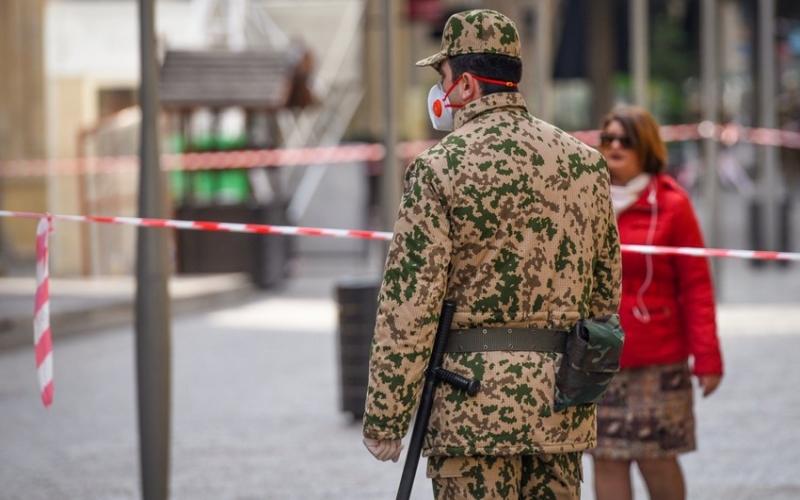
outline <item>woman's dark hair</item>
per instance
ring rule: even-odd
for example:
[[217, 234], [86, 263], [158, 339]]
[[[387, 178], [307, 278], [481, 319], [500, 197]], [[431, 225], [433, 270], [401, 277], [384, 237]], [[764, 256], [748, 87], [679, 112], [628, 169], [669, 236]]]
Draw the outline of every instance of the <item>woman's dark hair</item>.
[[[520, 83], [522, 73], [522, 63], [520, 59], [500, 54], [482, 53], [458, 55], [447, 59], [451, 69], [453, 82], [465, 72], [479, 77], [506, 82]], [[477, 80], [483, 95], [501, 92], [519, 92], [517, 87], [509, 87], [505, 85], [489, 83]]]
[[616, 121], [621, 125], [630, 141], [633, 149], [637, 152], [645, 172], [653, 174], [661, 173], [665, 167], [667, 159], [667, 147], [661, 138], [658, 125], [654, 119], [645, 109], [634, 106], [616, 108], [603, 119], [601, 130], [605, 130], [611, 122]]

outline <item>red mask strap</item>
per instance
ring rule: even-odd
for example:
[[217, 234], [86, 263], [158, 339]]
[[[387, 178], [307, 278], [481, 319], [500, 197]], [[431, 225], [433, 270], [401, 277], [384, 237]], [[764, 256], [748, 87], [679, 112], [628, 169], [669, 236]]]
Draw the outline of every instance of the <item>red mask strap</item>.
[[[476, 79], [483, 82], [492, 84], [501, 85], [511, 88], [517, 87], [518, 83], [507, 81], [496, 80], [472, 75]], [[443, 100], [447, 99], [449, 95], [454, 89], [458, 83], [463, 77], [462, 73], [452, 84], [445, 93]], [[444, 106], [449, 107], [456, 108], [463, 107], [463, 104], [451, 104], [449, 103]]]
[[517, 87], [518, 83], [507, 81], [496, 80], [477, 76], [473, 75], [474, 78], [480, 81], [487, 83], [505, 86], [511, 88]]
[[[449, 95], [454, 89], [458, 83], [463, 77], [463, 75], [461, 75], [455, 80], [445, 93], [443, 101], [447, 99]], [[449, 107], [456, 108], [463, 107], [463, 104], [453, 104], [449, 103], [444, 105], [446, 106], [444, 107]]]

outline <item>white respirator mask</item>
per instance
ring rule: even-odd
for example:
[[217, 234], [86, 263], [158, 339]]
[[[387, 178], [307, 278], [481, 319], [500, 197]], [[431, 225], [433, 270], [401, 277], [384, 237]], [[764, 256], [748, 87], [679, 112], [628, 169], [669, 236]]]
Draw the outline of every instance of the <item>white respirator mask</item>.
[[440, 82], [433, 86], [429, 92], [428, 101], [428, 109], [433, 128], [442, 131], [450, 131], [454, 130], [454, 123], [453, 108], [464, 106], [462, 105], [450, 104], [448, 96], [455, 88], [463, 75], [457, 78], [445, 93]]
[[440, 131], [452, 131], [454, 128], [454, 123], [453, 108], [448, 99], [448, 93], [445, 93], [441, 86], [441, 83], [438, 83], [430, 89], [428, 97], [428, 110], [433, 128]]

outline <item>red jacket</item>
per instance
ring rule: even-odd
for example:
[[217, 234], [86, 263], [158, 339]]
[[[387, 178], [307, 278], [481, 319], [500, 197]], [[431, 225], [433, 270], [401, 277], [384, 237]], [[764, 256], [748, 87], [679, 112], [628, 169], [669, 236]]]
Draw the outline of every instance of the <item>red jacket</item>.
[[[622, 294], [619, 312], [621, 324], [626, 334], [621, 360], [621, 368], [629, 368], [679, 362], [687, 359], [690, 354], [694, 358], [693, 371], [695, 375], [721, 375], [723, 369], [718, 339], [716, 333], [715, 303], [708, 259], [687, 256], [647, 255], [623, 251], [622, 258]], [[688, 195], [671, 177], [662, 174], [656, 176], [644, 190], [636, 203], [617, 216], [621, 243], [630, 244], [681, 247], [705, 247], [700, 228]]]

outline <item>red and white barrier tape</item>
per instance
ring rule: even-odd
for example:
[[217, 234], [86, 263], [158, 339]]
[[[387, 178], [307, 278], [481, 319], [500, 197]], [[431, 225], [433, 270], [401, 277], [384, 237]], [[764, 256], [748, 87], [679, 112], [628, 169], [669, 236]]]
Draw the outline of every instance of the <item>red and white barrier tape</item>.
[[[34, 323], [34, 339], [37, 369], [42, 399], [45, 406], [51, 406], [53, 395], [53, 358], [49, 311], [48, 235], [52, 230], [52, 219], [62, 220], [151, 227], [264, 234], [296, 235], [379, 240], [391, 240], [393, 232], [353, 230], [218, 222], [144, 218], [70, 215], [54, 215], [28, 212], [0, 211], [0, 217], [38, 219], [36, 252], [37, 258], [36, 272], [37, 282]], [[631, 245], [621, 245], [622, 251], [647, 254], [775, 260], [800, 261], [800, 253], [720, 249]]]
[[[385, 148], [380, 144], [365, 144], [324, 147], [286, 149], [248, 150], [221, 152], [175, 154], [166, 154], [162, 156], [162, 165], [165, 170], [206, 170], [240, 168], [271, 167], [380, 161], [385, 156]], [[74, 175], [84, 173], [109, 173], [136, 169], [138, 165], [138, 156], [127, 156], [74, 158], [45, 160], [19, 160], [0, 163], [0, 176], [9, 177], [26, 177], [52, 175]]]
[[[211, 231], [251, 233], [334, 237], [339, 238], [353, 238], [383, 240], [391, 240], [392, 232], [319, 228], [254, 224], [231, 223], [223, 222], [175, 220], [171, 219], [154, 219], [130, 217], [87, 216], [79, 215], [49, 215], [53, 219], [80, 222], [88, 222], [125, 225]], [[37, 218], [43, 217], [43, 214], [28, 212], [0, 211], [0, 217]]]
[[[379, 162], [385, 157], [385, 148], [380, 143], [323, 147], [175, 154], [166, 154], [161, 158], [164, 170], [181, 170], [185, 171], [310, 165], [315, 164], [332, 164], [356, 162]], [[800, 132], [773, 129], [751, 128], [734, 125], [718, 125], [708, 122], [698, 124], [674, 125], [660, 127], [662, 138], [667, 142], [697, 140], [705, 138], [714, 138], [729, 146], [741, 141], [755, 144], [800, 149]], [[138, 167], [138, 156], [119, 156], [40, 160], [21, 160], [0, 162], [0, 177], [33, 177], [54, 175], [98, 174], [134, 170]], [[398, 156], [403, 159], [410, 159], [436, 143], [436, 141], [411, 141], [398, 144]], [[595, 148], [599, 143], [599, 130], [569, 132], [574, 137]]]
[[737, 258], [741, 259], [762, 260], [800, 261], [800, 253], [750, 250], [721, 249], [711, 248], [672, 247], [622, 244], [621, 248], [623, 252], [660, 255], [674, 255], [700, 257]]
[[[675, 142], [697, 140], [708, 137], [703, 135], [704, 127], [708, 124], [701, 124], [669, 125], [660, 127], [660, 134], [662, 139], [666, 142]], [[589, 130], [585, 131], [578, 131], [568, 133], [590, 146], [595, 147], [599, 146], [599, 130]], [[712, 123], [712, 136], [714, 131]]]
[[[381, 240], [387, 241], [392, 239], [393, 233], [382, 231], [356, 230], [308, 227], [202, 221], [124, 217], [44, 214], [32, 212], [8, 211], [0, 210], [0, 217], [15, 218], [47, 218], [58, 220], [165, 228], [261, 234], [311, 236]], [[622, 244], [622, 251], [646, 254], [672, 255], [769, 260], [800, 261], [800, 253], [750, 250], [632, 245]]]
[[52, 223], [50, 217], [45, 215], [40, 218], [37, 226], [36, 239], [36, 279], [37, 283], [34, 312], [34, 347], [37, 371], [42, 402], [47, 408], [52, 404], [53, 396], [53, 362], [52, 339], [50, 324], [49, 275], [48, 244], [49, 234], [52, 230]]

